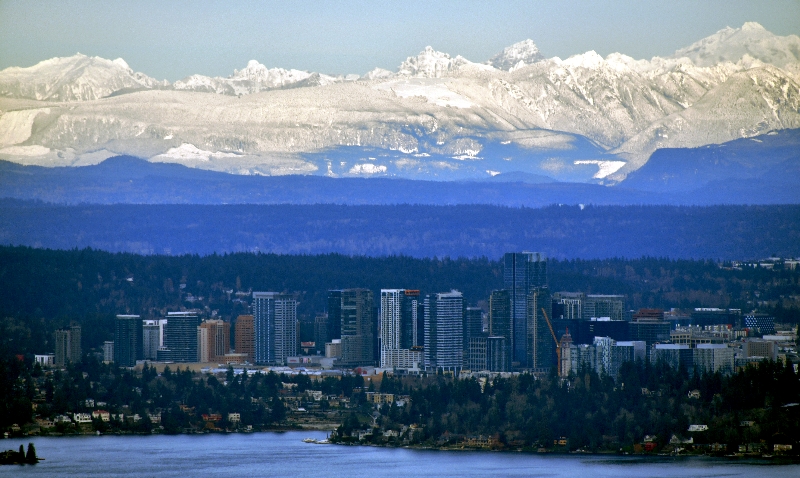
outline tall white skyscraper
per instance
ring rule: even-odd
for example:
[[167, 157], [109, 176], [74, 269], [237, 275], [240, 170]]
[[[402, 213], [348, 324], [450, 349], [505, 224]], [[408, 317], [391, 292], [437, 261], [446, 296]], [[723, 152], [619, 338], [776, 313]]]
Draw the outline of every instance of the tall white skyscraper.
[[422, 342], [419, 332], [419, 291], [404, 289], [381, 289], [380, 316], [380, 368], [417, 369], [422, 362]]
[[382, 356], [381, 361], [381, 367], [384, 363], [383, 350], [400, 349], [400, 344], [401, 330], [400, 326], [403, 289], [381, 289], [380, 320], [381, 328], [380, 332]]
[[254, 362], [261, 364], [285, 364], [288, 357], [297, 355], [297, 301], [289, 296], [274, 292], [253, 292], [253, 308], [255, 336], [254, 348], [255, 352]]

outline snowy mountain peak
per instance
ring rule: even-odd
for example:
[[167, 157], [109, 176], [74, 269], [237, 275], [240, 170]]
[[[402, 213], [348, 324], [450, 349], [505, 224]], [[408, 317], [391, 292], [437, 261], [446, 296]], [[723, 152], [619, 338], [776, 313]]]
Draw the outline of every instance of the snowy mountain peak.
[[572, 56], [562, 62], [564, 65], [589, 69], [595, 69], [599, 68], [605, 64], [605, 59], [593, 50], [592, 50], [585, 53]]
[[727, 27], [685, 48], [676, 51], [672, 58], [688, 57], [698, 66], [708, 67], [724, 62], [737, 63], [746, 55], [765, 63], [781, 67], [800, 62], [800, 39], [797, 35], [779, 36], [775, 35], [756, 22], [747, 22], [740, 28], [733, 28]]
[[266, 88], [272, 88], [302, 81], [310, 77], [313, 73], [293, 69], [289, 70], [281, 68], [273, 68], [269, 69], [264, 65], [255, 60], [250, 60], [245, 68], [241, 70], [234, 70], [234, 74], [228, 77], [233, 80], [243, 80], [261, 84]]
[[291, 69], [287, 70], [282, 68], [268, 68], [256, 60], [250, 60], [245, 68], [238, 70], [234, 70], [233, 74], [226, 78], [218, 77], [209, 77], [201, 75], [193, 75], [173, 83], [173, 89], [206, 92], [211, 92], [219, 94], [234, 95], [258, 93], [258, 92], [293, 85], [316, 85], [325, 83], [311, 78], [318, 74], [305, 71]]
[[388, 70], [381, 68], [377, 67], [372, 70], [366, 73], [364, 77], [369, 80], [380, 79], [387, 79], [393, 77], [394, 73]]
[[536, 45], [531, 39], [527, 39], [519, 42], [505, 48], [499, 53], [487, 61], [487, 64], [501, 70], [510, 71], [545, 59]]
[[741, 30], [746, 30], [744, 31], [751, 30], [766, 31], [766, 30], [762, 25], [757, 22], [745, 22], [742, 27]]
[[437, 78], [447, 76], [460, 66], [471, 63], [459, 56], [453, 59], [446, 53], [434, 50], [431, 46], [428, 46], [415, 57], [408, 57], [400, 66], [398, 70], [398, 74], [404, 76], [431, 78]]
[[116, 59], [111, 62], [127, 70], [131, 70], [131, 69], [125, 60], [121, 58]]

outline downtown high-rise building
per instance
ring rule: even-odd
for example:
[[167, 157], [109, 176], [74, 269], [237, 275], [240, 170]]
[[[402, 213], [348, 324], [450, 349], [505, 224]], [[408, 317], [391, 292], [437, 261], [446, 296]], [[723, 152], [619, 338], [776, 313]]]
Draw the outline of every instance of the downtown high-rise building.
[[492, 337], [485, 334], [480, 336], [472, 337], [469, 342], [468, 351], [465, 362], [468, 369], [474, 371], [507, 372], [510, 371], [510, 365], [508, 361], [508, 350], [505, 337]]
[[589, 294], [584, 297], [583, 312], [583, 319], [588, 320], [592, 318], [603, 318], [607, 317], [613, 320], [624, 320], [624, 307], [625, 295], [613, 295]]
[[166, 325], [166, 319], [149, 320], [143, 320], [143, 358], [146, 360], [157, 360], [158, 354], [158, 350], [164, 346], [164, 333]]
[[492, 291], [489, 302], [489, 326], [488, 335], [494, 337], [505, 337], [504, 345], [505, 349], [504, 352], [506, 365], [510, 368], [512, 361], [513, 351], [511, 346], [513, 334], [513, 323], [511, 294], [509, 290], [504, 289]]
[[528, 355], [526, 359], [527, 367], [542, 372], [546, 372], [552, 367], [557, 365], [556, 344], [557, 339], [552, 328], [552, 323], [548, 325], [549, 317], [544, 316], [552, 306], [552, 301], [548, 287], [532, 287], [527, 299], [528, 311], [526, 320], [528, 328], [526, 337], [527, 341], [526, 348]]
[[236, 320], [234, 330], [235, 340], [234, 344], [236, 353], [242, 354], [246, 355], [245, 360], [249, 362], [254, 362], [255, 351], [254, 347], [255, 342], [254, 315], [239, 315]]
[[326, 312], [322, 313], [318, 313], [314, 320], [314, 333], [315, 351], [317, 355], [325, 355], [325, 345], [332, 341], [328, 331], [329, 325], [329, 314]]
[[143, 339], [142, 322], [139, 315], [117, 315], [115, 320], [114, 343], [113, 349], [114, 361], [119, 367], [132, 367], [136, 365], [136, 361], [142, 357], [143, 352], [142, 343]]
[[59, 366], [64, 366], [70, 362], [79, 362], [82, 356], [81, 339], [81, 325], [73, 325], [66, 328], [56, 330], [55, 335], [55, 344], [54, 365]]
[[413, 369], [422, 365], [422, 348], [424, 341], [422, 305], [419, 290], [403, 289], [382, 289], [381, 293], [379, 314], [380, 330], [380, 368]]
[[339, 317], [340, 323], [332, 326], [340, 331], [341, 355], [340, 363], [345, 366], [374, 365], [375, 361], [373, 349], [373, 336], [374, 294], [370, 289], [345, 289], [343, 290], [329, 291], [328, 310], [329, 316]]
[[218, 319], [216, 320], [207, 320], [201, 323], [197, 328], [197, 348], [198, 354], [197, 361], [205, 363], [214, 362], [219, 363], [223, 361], [226, 354], [230, 353], [230, 323]]
[[327, 300], [327, 317], [324, 337], [320, 337], [327, 343], [335, 339], [341, 339], [341, 300], [342, 290], [329, 290]]
[[583, 319], [583, 305], [585, 301], [585, 294], [581, 292], [555, 292], [552, 296], [552, 315], [551, 319], [578, 320]]
[[166, 323], [164, 333], [164, 345], [157, 353], [159, 361], [169, 361], [181, 363], [190, 363], [198, 361], [198, 351], [197, 328], [201, 320], [197, 312], [189, 311], [182, 311], [180, 312], [168, 312], [166, 319]]
[[463, 337], [464, 355], [466, 360], [469, 349], [470, 340], [474, 337], [478, 337], [483, 335], [483, 310], [478, 307], [467, 307], [464, 314]]
[[449, 292], [427, 295], [424, 300], [424, 365], [426, 370], [458, 373], [464, 365], [463, 329], [465, 308], [462, 292], [455, 290]]
[[547, 287], [547, 262], [543, 254], [536, 252], [523, 252], [519, 253], [505, 253], [503, 260], [504, 288], [510, 292], [511, 310], [513, 327], [511, 340], [512, 356], [513, 361], [524, 367], [529, 366], [528, 333], [529, 327], [527, 322], [528, 308], [528, 296], [532, 288]]
[[252, 308], [254, 319], [254, 362], [260, 364], [286, 364], [288, 358], [297, 355], [298, 337], [297, 308], [297, 302], [293, 297], [275, 292], [253, 292], [253, 301]]

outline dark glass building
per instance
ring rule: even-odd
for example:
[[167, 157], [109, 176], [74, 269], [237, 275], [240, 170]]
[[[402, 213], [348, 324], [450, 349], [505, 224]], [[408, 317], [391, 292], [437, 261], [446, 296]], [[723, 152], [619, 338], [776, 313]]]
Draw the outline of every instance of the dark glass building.
[[509, 368], [511, 365], [513, 353], [511, 346], [513, 331], [511, 294], [509, 290], [504, 289], [492, 291], [489, 302], [489, 336], [496, 337], [505, 337], [506, 339], [504, 343], [506, 356], [506, 361]]
[[329, 307], [333, 307], [334, 312], [341, 317], [341, 343], [342, 349], [341, 364], [345, 366], [370, 365], [375, 363], [373, 348], [373, 326], [374, 304], [373, 291], [366, 289], [347, 289], [336, 292], [340, 299], [337, 310], [336, 304], [329, 300]]
[[326, 342], [329, 342], [334, 339], [341, 339], [341, 300], [342, 290], [330, 290], [328, 293], [328, 304]]
[[117, 315], [115, 320], [114, 343], [114, 362], [121, 367], [132, 367], [136, 365], [136, 360], [141, 358], [143, 353], [143, 323], [139, 315]]
[[634, 341], [642, 341], [646, 342], [646, 348], [648, 360], [650, 357], [652, 345], [658, 343], [666, 343], [670, 341], [670, 335], [671, 325], [669, 322], [661, 320], [644, 320], [642, 321], [633, 321], [628, 323], [629, 331], [629, 340]]
[[524, 366], [540, 371], [545, 371], [556, 365], [556, 339], [551, 332], [544, 314], [552, 305], [551, 297], [547, 286], [532, 288], [529, 293], [527, 303], [527, 331], [526, 336], [527, 342], [526, 349], [528, 354]]
[[547, 266], [546, 259], [541, 253], [533, 252], [522, 252], [520, 253], [505, 253], [504, 258], [504, 288], [510, 292], [512, 305], [511, 312], [513, 327], [513, 333], [511, 338], [512, 354], [513, 361], [519, 362], [521, 366], [526, 366], [529, 358], [528, 345], [528, 329], [527, 316], [528, 310], [527, 301], [531, 288], [545, 287], [547, 283]]
[[577, 344], [592, 344], [595, 337], [608, 337], [616, 341], [640, 340], [630, 338], [630, 331], [629, 322], [622, 320], [580, 320], [577, 325], [577, 329], [569, 328], [572, 335], [573, 342]]
[[315, 352], [319, 355], [325, 355], [325, 344], [332, 341], [328, 332], [329, 320], [329, 315], [326, 313], [320, 313], [315, 316], [314, 326]]
[[477, 307], [467, 307], [464, 315], [463, 338], [465, 357], [467, 356], [469, 347], [470, 339], [474, 337], [478, 337], [483, 335], [483, 312], [481, 308]]
[[201, 322], [200, 317], [194, 312], [169, 312], [166, 318], [167, 320], [164, 333], [164, 349], [159, 350], [157, 354], [159, 361], [168, 361], [182, 363], [189, 363], [198, 361], [198, 335], [197, 328]]

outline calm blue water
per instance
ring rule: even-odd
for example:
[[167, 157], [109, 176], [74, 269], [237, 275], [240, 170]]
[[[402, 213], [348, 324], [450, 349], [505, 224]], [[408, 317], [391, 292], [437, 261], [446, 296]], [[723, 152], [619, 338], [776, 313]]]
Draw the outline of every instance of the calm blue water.
[[637, 477], [799, 477], [800, 465], [780, 466], [702, 458], [639, 458], [595, 456], [563, 456], [511, 453], [426, 451], [403, 449], [305, 444], [301, 440], [306, 437], [325, 438], [323, 432], [288, 432], [220, 435], [140, 436], [120, 436], [45, 438], [0, 440], [0, 449], [17, 449], [20, 443], [34, 442], [38, 455], [47, 459], [36, 466], [0, 466], [0, 476], [96, 476], [100, 477], [129, 476], [227, 476], [239, 478], [254, 476], [289, 476], [322, 478], [347, 477], [402, 476], [406, 478], [440, 476], [488, 478], [498, 476], [563, 477], [580, 476], [593, 478], [626, 476]]

